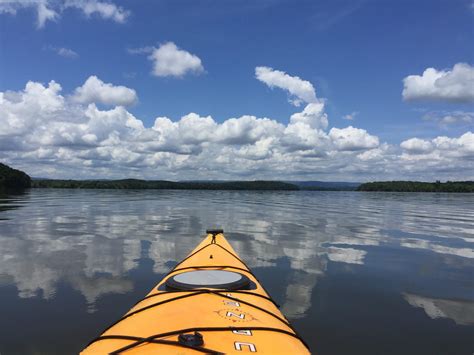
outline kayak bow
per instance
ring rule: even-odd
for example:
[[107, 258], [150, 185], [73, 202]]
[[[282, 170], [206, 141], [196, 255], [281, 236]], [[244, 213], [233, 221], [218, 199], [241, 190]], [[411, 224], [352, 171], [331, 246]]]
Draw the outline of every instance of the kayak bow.
[[292, 327], [254, 275], [226, 240], [222, 230], [208, 230], [206, 238], [155, 287], [127, 313], [103, 332], [101, 336], [91, 341], [81, 354], [196, 354], [200, 353], [215, 354], [238, 354], [249, 352], [272, 354], [309, 354], [307, 346]]

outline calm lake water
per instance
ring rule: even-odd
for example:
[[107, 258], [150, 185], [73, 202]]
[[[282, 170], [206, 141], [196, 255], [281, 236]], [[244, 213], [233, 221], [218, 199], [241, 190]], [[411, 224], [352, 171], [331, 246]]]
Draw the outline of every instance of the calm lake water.
[[230, 242], [259, 278], [296, 328], [317, 354], [474, 354], [474, 194], [319, 192], [233, 192], [211, 191], [51, 190], [43, 189], [16, 196], [0, 196], [0, 354], [74, 354], [113, 321], [120, 317], [200, 241], [207, 227], [223, 227]]

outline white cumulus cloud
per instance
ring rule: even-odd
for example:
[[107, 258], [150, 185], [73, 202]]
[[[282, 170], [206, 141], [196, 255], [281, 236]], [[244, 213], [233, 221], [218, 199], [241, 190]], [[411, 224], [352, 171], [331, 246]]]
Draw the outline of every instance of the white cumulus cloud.
[[57, 48], [57, 54], [63, 57], [68, 58], [77, 58], [78, 56], [77, 52], [76, 52], [72, 50], [67, 48], [61, 47], [62, 48]]
[[224, 144], [233, 146], [238, 145], [248, 145], [257, 144], [260, 140], [264, 140], [268, 138], [280, 136], [284, 126], [274, 120], [267, 118], [258, 118], [254, 116], [246, 115], [237, 118], [230, 118], [224, 121], [217, 129], [215, 133], [217, 141]]
[[101, 103], [107, 105], [120, 105], [125, 106], [133, 104], [137, 101], [137, 96], [135, 90], [122, 86], [116, 86], [109, 83], [105, 83], [95, 76], [90, 76], [81, 87], [77, 87], [73, 96], [73, 100], [80, 103]]
[[296, 180], [320, 178], [329, 179], [349, 179], [357, 181], [374, 178], [455, 179], [472, 177], [472, 162], [474, 158], [474, 134], [470, 131], [458, 137], [439, 136], [428, 139], [408, 140], [399, 146], [379, 142], [379, 138], [362, 129], [353, 127], [327, 129], [329, 124], [323, 102], [308, 103], [302, 112], [293, 114], [286, 124], [270, 118], [247, 115], [217, 121], [211, 116], [203, 116], [192, 112], [179, 118], [157, 117], [150, 128], [123, 106], [137, 100], [134, 89], [107, 84], [93, 75], [84, 84], [70, 93], [63, 94], [61, 85], [53, 80], [46, 84], [29, 81], [23, 90], [0, 92], [0, 161], [25, 170], [33, 176], [64, 178], [117, 178], [130, 177], [154, 179], [273, 179]]
[[51, 8], [50, 8], [47, 0], [40, 0], [37, 4], [37, 27], [40, 28], [44, 27], [45, 23], [48, 21], [52, 21], [56, 20], [59, 16], [58, 12], [57, 12]]
[[327, 115], [324, 111], [324, 106], [325, 106], [323, 102], [319, 102], [317, 103], [310, 103], [306, 106], [302, 112], [296, 113], [291, 116], [290, 121], [292, 123], [298, 123], [298, 122], [306, 124], [310, 127], [314, 129], [326, 129], [328, 125], [328, 120]]
[[152, 74], [161, 77], [166, 77], [170, 76], [175, 77], [182, 77], [189, 73], [199, 74], [205, 71], [202, 64], [201, 59], [197, 56], [177, 47], [175, 43], [171, 42], [168, 42], [161, 45], [157, 48], [150, 49], [150, 47], [147, 47], [135, 50], [128, 50], [134, 53], [146, 53], [151, 50], [151, 54], [147, 57], [153, 62], [153, 67]]
[[437, 137], [432, 140], [435, 145], [437, 149], [448, 151], [450, 154], [461, 155], [466, 156], [464, 157], [474, 158], [474, 133], [469, 131], [465, 133], [458, 138], [451, 138], [444, 136]]
[[37, 17], [37, 28], [43, 28], [48, 21], [55, 21], [59, 19], [63, 11], [69, 8], [74, 8], [80, 11], [88, 17], [95, 15], [104, 19], [109, 19], [119, 23], [124, 23], [129, 16], [130, 12], [110, 1], [90, 0], [0, 0], [0, 14], [3, 13], [12, 15], [16, 15], [19, 10], [31, 8], [36, 11]]
[[118, 6], [112, 2], [105, 1], [91, 0], [66, 0], [64, 6], [64, 7], [69, 8], [75, 8], [80, 10], [88, 17], [96, 15], [104, 19], [109, 19], [114, 21], [118, 23], [124, 23], [130, 15], [130, 11], [126, 10], [122, 7]]
[[[474, 161], [474, 133], [469, 131], [458, 137], [439, 136], [429, 140], [423, 140], [416, 138], [409, 139], [401, 143], [404, 153], [399, 157], [405, 170], [414, 171], [420, 171], [430, 169], [438, 169], [448, 172], [458, 172], [454, 176], [459, 175], [464, 176], [465, 179], [472, 180], [474, 176], [472, 166], [472, 161]], [[459, 177], [452, 179], [455, 180], [459, 180]]]
[[379, 144], [379, 140], [378, 137], [368, 134], [367, 130], [351, 127], [353, 126], [349, 126], [343, 129], [333, 128], [329, 131], [329, 136], [337, 149], [343, 151], [355, 151], [359, 150], [376, 148]]
[[413, 154], [420, 154], [429, 152], [433, 150], [433, 144], [429, 141], [417, 138], [411, 138], [400, 143], [400, 147], [407, 151], [408, 153]]
[[37, 20], [36, 22], [37, 28], [43, 28], [47, 21], [53, 21], [59, 18], [59, 14], [56, 9], [53, 9], [53, 5], [47, 0], [0, 0], [0, 14], [4, 13], [5, 14], [16, 15], [18, 10], [26, 9], [27, 8], [31, 8], [35, 10], [37, 14]]
[[467, 132], [458, 138], [452, 138], [445, 136], [439, 136], [430, 140], [425, 140], [417, 138], [413, 138], [403, 141], [400, 145], [408, 154], [430, 154], [434, 153], [437, 155], [444, 155], [457, 156], [474, 157], [474, 134], [471, 132]]
[[296, 76], [291, 76], [284, 72], [265, 66], [260, 66], [255, 68], [255, 74], [257, 79], [271, 88], [279, 88], [287, 91], [291, 95], [290, 102], [296, 106], [300, 106], [301, 102], [308, 103], [315, 103], [317, 102], [315, 89], [311, 83]]
[[464, 63], [458, 63], [450, 70], [437, 70], [434, 68], [429, 68], [424, 71], [422, 75], [410, 75], [403, 79], [404, 87], [402, 94], [404, 100], [438, 100], [454, 102], [474, 102], [474, 68], [468, 64]]

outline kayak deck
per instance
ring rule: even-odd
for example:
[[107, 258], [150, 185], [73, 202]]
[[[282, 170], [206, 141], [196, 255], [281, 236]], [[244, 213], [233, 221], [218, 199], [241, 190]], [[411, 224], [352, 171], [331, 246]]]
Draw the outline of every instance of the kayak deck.
[[308, 349], [246, 264], [239, 258], [220, 230], [209, 231], [205, 239], [156, 286], [121, 318], [104, 331], [101, 336], [93, 340], [81, 354], [196, 354], [200, 353], [217, 354], [240, 354], [250, 352], [272, 354], [309, 354]]

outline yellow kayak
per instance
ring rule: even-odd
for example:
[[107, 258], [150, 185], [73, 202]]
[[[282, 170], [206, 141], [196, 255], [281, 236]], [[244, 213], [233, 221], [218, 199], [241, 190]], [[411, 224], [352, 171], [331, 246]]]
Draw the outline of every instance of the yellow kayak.
[[99, 337], [91, 341], [81, 354], [197, 354], [201, 353], [214, 354], [239, 354], [246, 353], [281, 354], [310, 354], [307, 346], [292, 327], [254, 275], [239, 257], [225, 238], [222, 230], [208, 230], [206, 238], [155, 287], [120, 319], [107, 328]]

